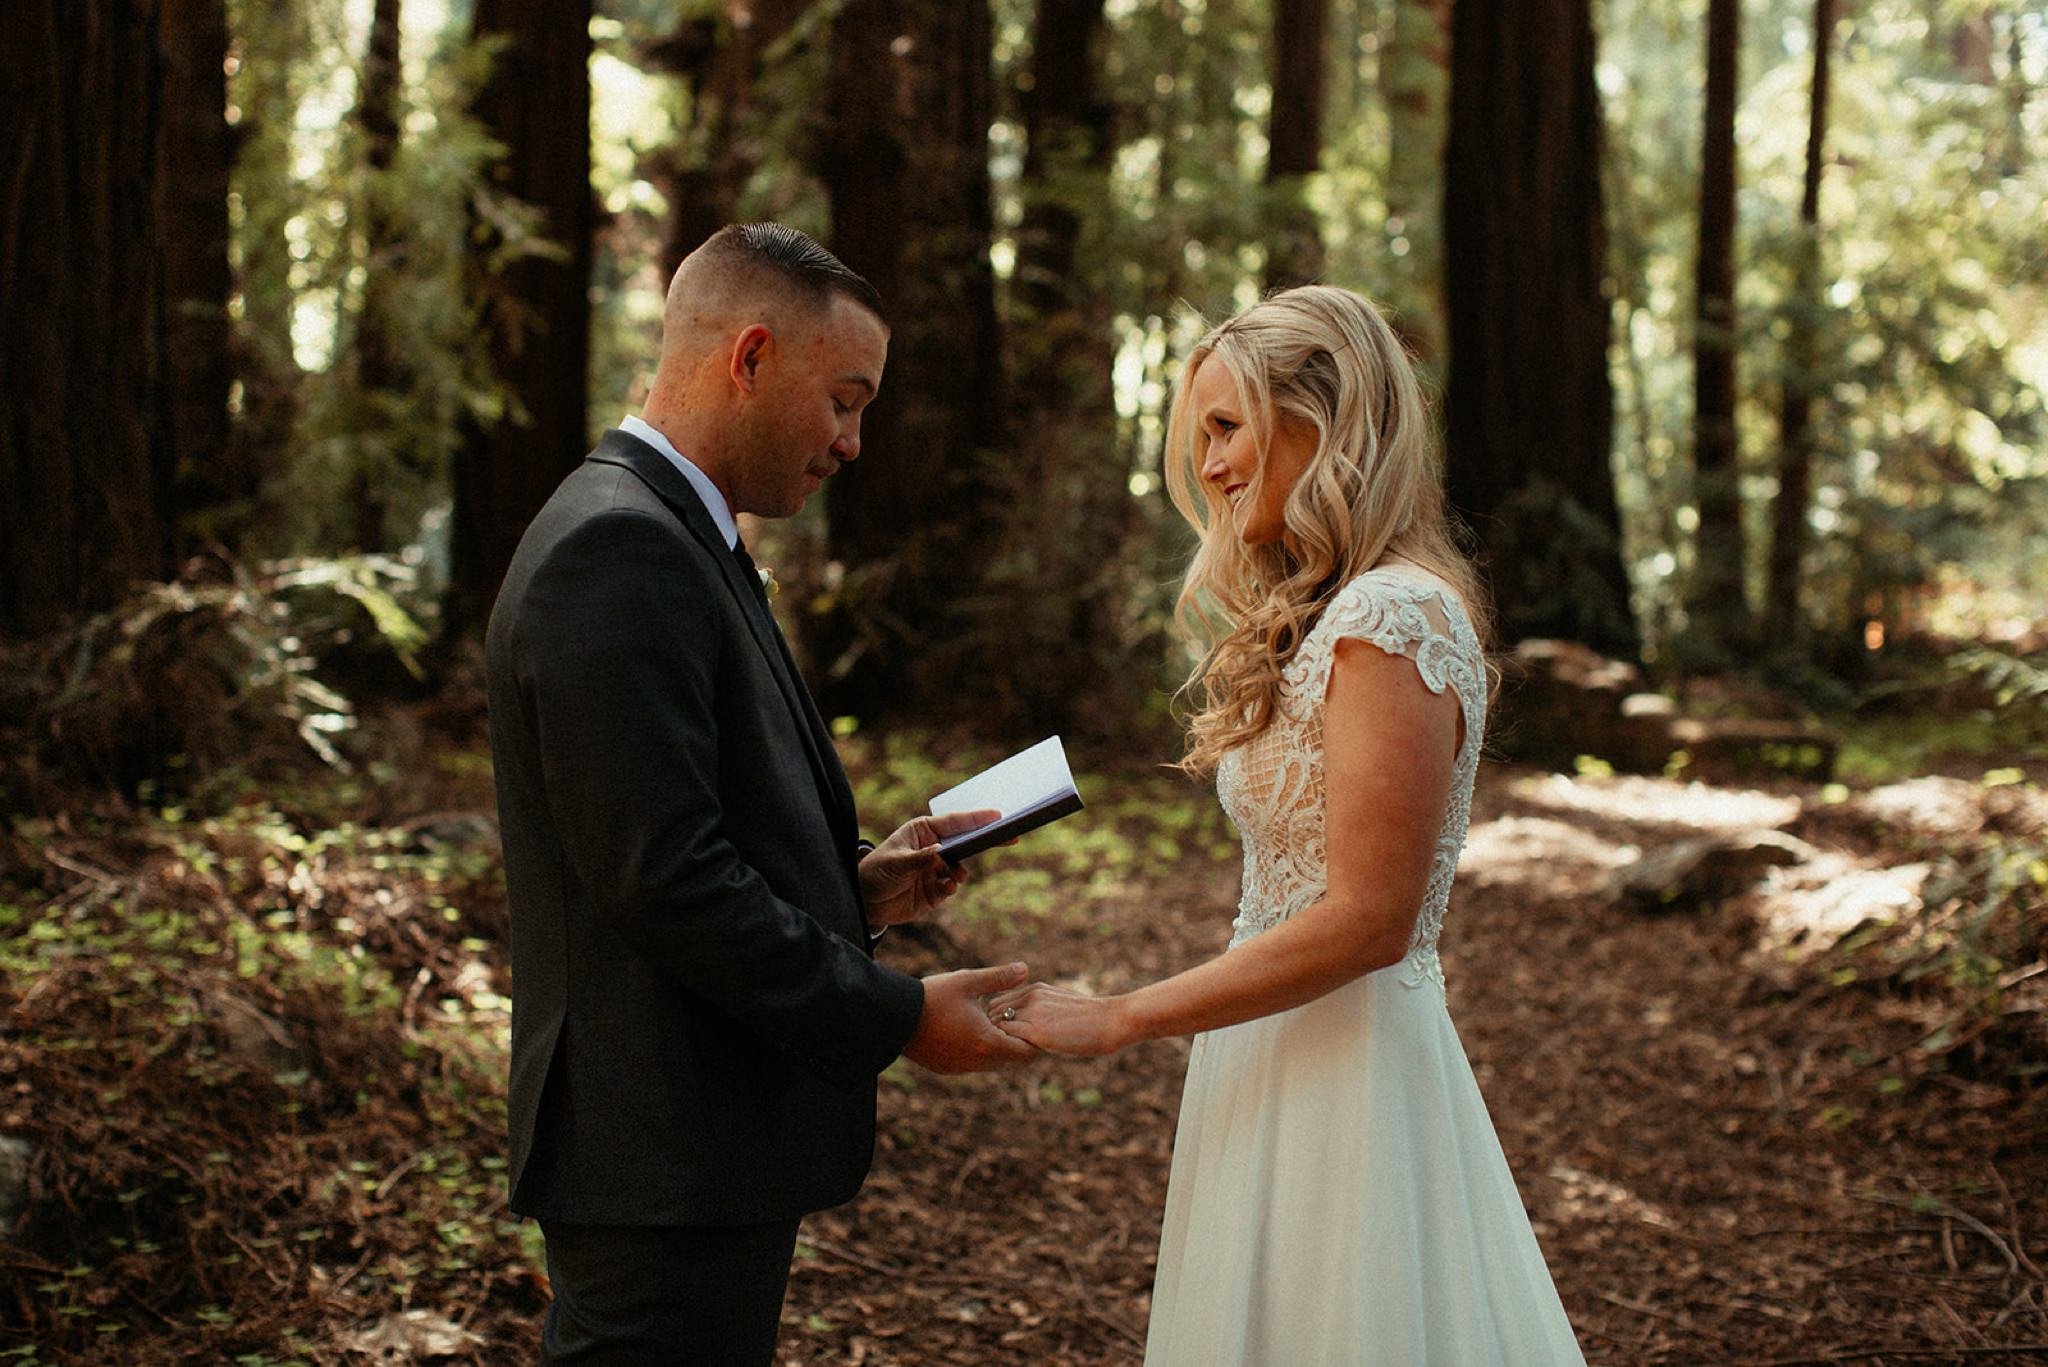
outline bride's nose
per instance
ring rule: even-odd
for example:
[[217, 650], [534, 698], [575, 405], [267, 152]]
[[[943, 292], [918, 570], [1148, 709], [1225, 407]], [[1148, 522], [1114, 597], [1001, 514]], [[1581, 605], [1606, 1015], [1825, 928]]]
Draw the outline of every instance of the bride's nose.
[[1223, 480], [1229, 470], [1226, 463], [1222, 460], [1215, 444], [1211, 443], [1206, 450], [1199, 472], [1203, 481], [1210, 483], [1217, 483]]

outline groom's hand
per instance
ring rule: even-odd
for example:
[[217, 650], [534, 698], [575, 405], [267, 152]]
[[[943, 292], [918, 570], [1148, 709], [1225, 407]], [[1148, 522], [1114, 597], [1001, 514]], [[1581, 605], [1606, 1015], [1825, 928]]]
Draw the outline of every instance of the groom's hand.
[[966, 867], [948, 865], [936, 848], [941, 840], [993, 822], [1001, 815], [997, 810], [986, 810], [916, 818], [904, 824], [862, 859], [859, 866], [860, 885], [870, 931], [927, 918], [968, 879]]
[[925, 1003], [920, 1021], [903, 1054], [922, 1067], [943, 1074], [965, 1073], [1025, 1063], [1038, 1056], [1037, 1048], [996, 1028], [988, 1016], [987, 999], [990, 994], [1022, 985], [1029, 975], [1026, 964], [1016, 963], [1001, 967], [968, 969], [925, 977]]

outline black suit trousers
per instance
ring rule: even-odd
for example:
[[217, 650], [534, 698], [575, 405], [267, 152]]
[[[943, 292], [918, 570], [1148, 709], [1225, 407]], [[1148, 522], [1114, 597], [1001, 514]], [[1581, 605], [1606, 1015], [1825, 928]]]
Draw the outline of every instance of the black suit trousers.
[[797, 1219], [758, 1225], [728, 1227], [594, 1226], [541, 1221], [554, 1300], [545, 1322], [543, 1363], [597, 1367], [768, 1367], [773, 1362], [782, 1303], [798, 1229]]

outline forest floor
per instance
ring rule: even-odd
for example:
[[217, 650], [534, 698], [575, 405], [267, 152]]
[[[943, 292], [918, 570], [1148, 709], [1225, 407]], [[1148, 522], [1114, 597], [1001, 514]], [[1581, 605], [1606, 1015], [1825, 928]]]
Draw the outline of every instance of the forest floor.
[[[1968, 762], [1941, 776], [1856, 791], [1783, 782], [1712, 786], [1673, 779], [1486, 766], [1442, 948], [1452, 1010], [1586, 1356], [1594, 1363], [2004, 1363], [2048, 1358], [2048, 1080], [2040, 964], [1919, 952], [2004, 874], [2048, 883], [2048, 771], [1997, 774]], [[400, 724], [400, 757], [366, 776], [254, 786], [209, 814], [88, 802], [0, 833], [0, 1131], [28, 1146], [27, 1206], [0, 1247], [0, 1363], [532, 1361], [546, 1294], [535, 1233], [504, 1210], [505, 911], [475, 719]], [[1097, 1364], [1139, 1360], [1186, 1044], [1175, 1040], [1094, 1062], [1049, 1059], [1009, 1073], [944, 1079], [899, 1063], [882, 1076], [879, 1153], [861, 1198], [806, 1221], [784, 1314], [783, 1363]], [[884, 956], [913, 972], [1024, 958], [1038, 976], [1112, 992], [1194, 963], [1222, 948], [1237, 897], [1237, 848], [1211, 797], [1152, 768], [1085, 762], [1086, 812], [990, 857], [939, 928], [890, 938]], [[1759, 827], [1810, 841], [1808, 857], [1659, 915], [1633, 909], [1613, 890], [1617, 871], [1688, 838]], [[904, 736], [847, 742], [868, 825], [881, 831], [978, 756]]]

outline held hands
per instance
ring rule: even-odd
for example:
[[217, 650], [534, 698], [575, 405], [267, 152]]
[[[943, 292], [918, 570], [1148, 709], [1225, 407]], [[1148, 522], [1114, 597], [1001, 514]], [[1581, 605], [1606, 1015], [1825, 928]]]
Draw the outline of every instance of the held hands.
[[886, 926], [926, 919], [968, 879], [966, 866], [949, 866], [936, 848], [941, 839], [977, 828], [999, 818], [1000, 812], [989, 810], [918, 817], [904, 824], [861, 860], [859, 867], [860, 886], [870, 929], [876, 931]]
[[1024, 984], [1029, 973], [1026, 964], [1015, 963], [1001, 967], [970, 969], [934, 975], [924, 979], [925, 1001], [920, 1022], [903, 1052], [906, 1058], [937, 1073], [963, 1073], [1021, 1064], [1037, 1057], [1037, 1049], [997, 1028], [990, 1020], [988, 994]]
[[987, 1008], [990, 1018], [1001, 1031], [1044, 1051], [1081, 1057], [1098, 1057], [1121, 1049], [1141, 1038], [1122, 997], [1095, 997], [1040, 982], [1016, 986], [990, 997]]

